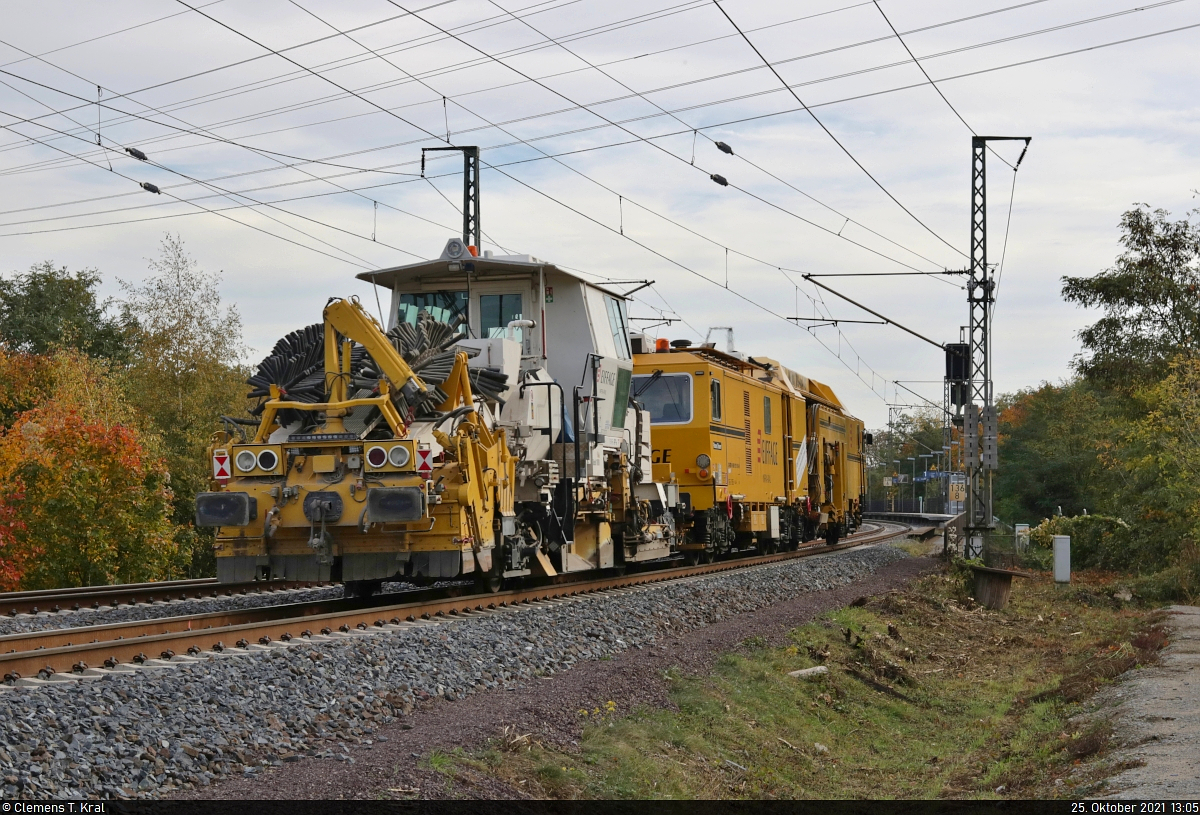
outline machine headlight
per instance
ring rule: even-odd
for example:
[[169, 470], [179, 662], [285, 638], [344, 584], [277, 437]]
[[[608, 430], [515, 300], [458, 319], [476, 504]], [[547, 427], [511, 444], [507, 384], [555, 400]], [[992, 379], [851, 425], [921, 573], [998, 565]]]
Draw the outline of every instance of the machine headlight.
[[410, 459], [410, 453], [407, 446], [399, 445], [392, 448], [388, 454], [388, 459], [392, 466], [397, 468], [401, 468], [407, 465]]
[[708, 469], [711, 463], [710, 456], [703, 453], [697, 456], [696, 461], [697, 466], [702, 469]]
[[243, 450], [238, 453], [235, 459], [238, 469], [243, 472], [248, 472], [253, 470], [258, 462], [254, 452], [249, 450]]
[[377, 469], [385, 466], [388, 456], [387, 451], [382, 447], [376, 446], [370, 448], [367, 453], [367, 460], [370, 466]]
[[267, 449], [260, 452], [257, 458], [258, 465], [262, 470], [273, 471], [276, 467], [278, 463], [278, 456], [274, 451]]

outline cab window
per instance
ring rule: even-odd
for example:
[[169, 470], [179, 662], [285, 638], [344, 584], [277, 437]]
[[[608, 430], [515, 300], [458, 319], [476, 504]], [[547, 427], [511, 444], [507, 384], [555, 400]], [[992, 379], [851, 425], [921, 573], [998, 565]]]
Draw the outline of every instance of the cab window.
[[400, 323], [416, 324], [419, 312], [425, 311], [435, 320], [446, 323], [455, 328], [459, 328], [461, 323], [465, 328], [468, 314], [467, 291], [436, 291], [438, 292], [400, 293], [397, 317]]
[[625, 301], [608, 295], [604, 295], [605, 302], [610, 328], [612, 334], [617, 357], [626, 360], [633, 359], [629, 341], [626, 312], [626, 305]]
[[641, 403], [650, 414], [652, 424], [686, 424], [692, 420], [693, 406], [691, 377], [687, 374], [666, 374], [657, 376], [644, 374], [632, 376], [631, 391], [634, 399]]
[[770, 435], [772, 434], [772, 410], [771, 401], [769, 396], [764, 396], [763, 419], [763, 430], [765, 434]]
[[[522, 296], [519, 292], [510, 294], [481, 294], [479, 298], [480, 320], [480, 337], [485, 338], [507, 338], [507, 328], [510, 322], [523, 319]], [[524, 329], [516, 328], [512, 338], [519, 342], [524, 342]]]
[[711, 417], [713, 421], [721, 421], [722, 417], [722, 409], [721, 388], [720, 381], [714, 378], [710, 380]]

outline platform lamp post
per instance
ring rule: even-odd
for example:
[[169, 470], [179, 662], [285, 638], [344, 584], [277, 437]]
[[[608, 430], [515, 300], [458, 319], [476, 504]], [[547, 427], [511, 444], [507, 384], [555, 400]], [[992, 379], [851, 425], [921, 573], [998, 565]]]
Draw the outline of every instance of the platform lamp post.
[[940, 476], [942, 485], [943, 507], [943, 513], [948, 512], [949, 490], [949, 483], [950, 479], [949, 472], [952, 468], [950, 460], [950, 456], [948, 452], [942, 451], [939, 461]]
[[[896, 465], [895, 470], [896, 474], [899, 475], [899, 467], [902, 461], [898, 460], [893, 460], [893, 464]], [[897, 487], [896, 490], [897, 496], [900, 492]], [[895, 506], [893, 502], [893, 511], [895, 511]], [[895, 487], [895, 484], [892, 485]]]
[[[933, 453], [937, 460], [935, 465], [937, 474], [937, 481], [938, 485], [937, 492], [937, 498], [942, 499], [943, 488], [944, 470], [942, 460], [943, 452], [940, 450], [934, 450]], [[944, 505], [942, 510], [944, 513]]]
[[[927, 489], [929, 469], [928, 468], [929, 463], [928, 460], [934, 456], [931, 452], [926, 454], [919, 454], [919, 458], [926, 459], [924, 463], [924, 480], [923, 497], [927, 497]], [[914, 486], [914, 492], [915, 490], [915, 484]], [[922, 510], [923, 512], [923, 505]]]

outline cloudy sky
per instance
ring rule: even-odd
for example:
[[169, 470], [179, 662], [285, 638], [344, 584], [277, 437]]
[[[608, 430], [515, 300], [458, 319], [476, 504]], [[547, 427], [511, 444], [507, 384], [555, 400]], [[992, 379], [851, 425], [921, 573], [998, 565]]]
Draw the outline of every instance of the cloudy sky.
[[[1068, 376], [1078, 329], [1095, 317], [1060, 301], [1061, 275], [1093, 275], [1113, 262], [1120, 214], [1138, 201], [1182, 215], [1196, 205], [1199, 0], [1134, 4], [1129, 0], [879, 0], [723, 0], [401, 0], [116, 0], [106, 3], [6, 1], [0, 40], [0, 273], [10, 274], [43, 260], [100, 270], [106, 295], [120, 295], [117, 280], [139, 281], [164, 232], [178, 233], [204, 269], [223, 272], [222, 295], [239, 307], [255, 358], [285, 332], [314, 320], [329, 295], [373, 296], [355, 273], [435, 255], [460, 228], [461, 161], [434, 153], [420, 178], [421, 147], [471, 144], [482, 146], [484, 247], [530, 253], [601, 278], [656, 281], [636, 294], [633, 316], [680, 318], [651, 332], [695, 339], [711, 326], [735, 326], [738, 350], [771, 356], [830, 385], [872, 426], [887, 421], [888, 404], [920, 401], [901, 386], [940, 401], [940, 351], [894, 327], [861, 323], [816, 326], [811, 318], [875, 319], [800, 278], [802, 274], [874, 274], [963, 268], [968, 245], [971, 132], [1034, 138], [1013, 183], [1021, 143], [997, 143], [989, 161], [990, 262], [1002, 264], [994, 330], [995, 388], [1005, 392]], [[956, 340], [968, 314], [960, 277], [912, 275], [823, 277], [822, 282], [938, 342]], [[145, 152], [150, 164], [127, 155], [129, 146]]]

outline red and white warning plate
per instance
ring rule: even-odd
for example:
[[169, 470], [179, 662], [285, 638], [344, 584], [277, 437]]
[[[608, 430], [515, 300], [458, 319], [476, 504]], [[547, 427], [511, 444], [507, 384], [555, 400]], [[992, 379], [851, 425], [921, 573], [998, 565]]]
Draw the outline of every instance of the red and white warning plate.
[[432, 472], [432, 462], [433, 452], [429, 449], [417, 449], [417, 470], [422, 476], [427, 478]]
[[213, 468], [214, 478], [218, 480], [229, 480], [231, 476], [230, 457], [226, 450], [215, 450], [213, 456]]

